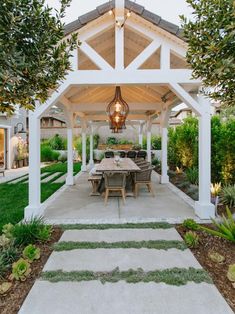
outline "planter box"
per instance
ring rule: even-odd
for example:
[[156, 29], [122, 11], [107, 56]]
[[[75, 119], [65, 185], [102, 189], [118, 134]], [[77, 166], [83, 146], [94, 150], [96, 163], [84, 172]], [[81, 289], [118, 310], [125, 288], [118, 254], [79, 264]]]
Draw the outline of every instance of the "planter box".
[[98, 149], [103, 151], [111, 149], [111, 150], [122, 151], [127, 151], [132, 150], [133, 144], [122, 144], [112, 145], [100, 144], [98, 147]]
[[22, 168], [24, 165], [24, 160], [22, 159], [23, 160], [18, 160], [17, 163], [18, 168]]

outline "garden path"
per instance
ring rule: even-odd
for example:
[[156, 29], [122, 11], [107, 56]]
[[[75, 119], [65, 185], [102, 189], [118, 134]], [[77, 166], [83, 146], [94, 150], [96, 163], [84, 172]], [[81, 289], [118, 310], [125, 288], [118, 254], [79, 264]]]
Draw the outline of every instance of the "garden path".
[[[46, 264], [41, 279], [37, 280], [18, 314], [65, 314], [69, 313], [74, 314], [151, 314], [155, 313], [160, 314], [232, 314], [232, 311], [192, 254], [186, 247], [176, 230], [170, 226], [164, 225], [156, 229], [130, 229], [124, 228], [120, 229], [94, 230], [66, 230]], [[71, 228], [76, 229], [76, 225]]]

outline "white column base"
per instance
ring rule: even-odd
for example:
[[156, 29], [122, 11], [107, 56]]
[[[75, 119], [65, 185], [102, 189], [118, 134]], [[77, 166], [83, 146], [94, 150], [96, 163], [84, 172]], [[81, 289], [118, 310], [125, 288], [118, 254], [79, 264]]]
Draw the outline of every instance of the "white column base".
[[206, 204], [201, 203], [198, 201], [199, 202], [195, 202], [195, 214], [201, 219], [208, 219], [215, 218], [215, 207], [214, 205], [210, 203]]
[[86, 172], [87, 170], [87, 166], [86, 165], [82, 165], [81, 170], [82, 172]]
[[66, 178], [66, 185], [69, 186], [73, 186], [74, 184], [74, 177], [68, 176]]
[[40, 204], [36, 206], [30, 206], [32, 205], [27, 206], [24, 211], [24, 219], [27, 221], [31, 220], [32, 218], [37, 217], [43, 216], [44, 212], [44, 208], [42, 204]]
[[167, 175], [161, 176], [161, 180], [160, 178], [161, 184], [168, 184], [169, 182], [169, 176]]
[[95, 163], [94, 164], [94, 160], [90, 160], [89, 163], [89, 168], [92, 169], [93, 168]]

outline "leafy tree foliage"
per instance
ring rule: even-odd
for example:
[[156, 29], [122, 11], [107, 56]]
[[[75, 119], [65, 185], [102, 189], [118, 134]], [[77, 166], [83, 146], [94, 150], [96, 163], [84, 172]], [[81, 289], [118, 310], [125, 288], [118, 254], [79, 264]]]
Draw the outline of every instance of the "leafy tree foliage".
[[56, 88], [60, 81], [64, 79], [70, 67], [69, 57], [71, 56], [71, 52], [77, 45], [77, 35], [73, 35], [68, 38], [64, 39], [64, 25], [62, 20], [65, 15], [65, 10], [70, 4], [71, 0], [60, 0], [61, 3], [60, 10], [54, 11], [45, 4], [45, 0], [5, 0], [0, 2], [0, 112], [14, 113], [15, 105], [19, 105], [26, 109], [34, 109], [36, 100], [45, 102], [49, 95], [49, 91]]
[[191, 64], [194, 78], [202, 78], [205, 87], [208, 88], [207, 93], [213, 98], [228, 106], [234, 106], [235, 102], [234, 96], [235, 84], [235, 0], [185, 0], [192, 6], [194, 19], [190, 20], [181, 15], [186, 40], [188, 43], [187, 61]]

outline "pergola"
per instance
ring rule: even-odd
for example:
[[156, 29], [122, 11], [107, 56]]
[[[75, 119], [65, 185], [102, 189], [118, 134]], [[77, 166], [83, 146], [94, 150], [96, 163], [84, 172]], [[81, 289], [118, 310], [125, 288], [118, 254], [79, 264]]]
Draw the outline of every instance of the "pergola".
[[148, 159], [151, 160], [151, 132], [152, 124], [157, 122], [161, 125], [162, 143], [162, 163], [161, 184], [169, 183], [167, 160], [168, 130], [168, 122], [171, 110], [175, 106], [183, 102], [195, 112], [199, 118], [199, 200], [195, 206], [195, 212], [201, 219], [207, 219], [215, 215], [214, 206], [211, 202], [210, 191], [211, 176], [210, 163], [211, 148], [210, 111], [210, 101], [200, 93], [201, 81], [192, 79], [192, 72], [185, 60], [187, 46], [178, 27], [162, 19], [134, 2], [122, 0], [116, 0], [103, 4], [65, 27], [65, 36], [69, 37], [74, 32], [78, 32], [81, 45], [74, 53], [71, 62], [73, 69], [46, 103], [37, 106], [36, 110], [29, 115], [29, 204], [25, 210], [25, 218], [43, 214], [44, 207], [40, 200], [41, 196], [40, 187], [40, 119], [49, 108], [55, 105], [63, 108], [66, 117], [67, 127], [68, 153], [68, 169], [66, 185], [74, 185], [73, 170], [73, 129], [79, 121], [82, 131], [82, 171], [87, 171], [86, 158], [86, 136], [90, 133], [91, 153], [90, 164], [93, 164], [93, 136], [95, 129], [101, 125], [109, 124], [105, 112], [107, 106], [114, 96], [116, 86], [121, 86], [123, 98], [127, 101], [130, 107], [130, 112], [127, 123], [133, 125], [137, 125], [139, 129], [139, 140], [141, 144], [143, 137], [143, 128], [147, 133], [147, 145]]

